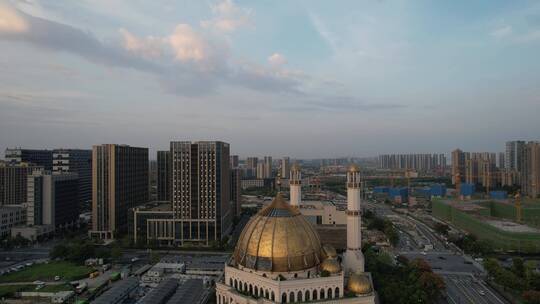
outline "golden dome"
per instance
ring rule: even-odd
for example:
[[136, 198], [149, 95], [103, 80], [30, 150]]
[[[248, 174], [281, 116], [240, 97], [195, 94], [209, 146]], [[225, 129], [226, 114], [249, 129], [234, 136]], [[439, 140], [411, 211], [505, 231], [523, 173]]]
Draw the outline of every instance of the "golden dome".
[[234, 254], [234, 260], [239, 264], [245, 267], [257, 270], [279, 272], [298, 271], [314, 267], [320, 264], [321, 258], [321, 246], [318, 234], [310, 223], [302, 216], [298, 210], [284, 201], [282, 196], [279, 192], [272, 203], [250, 219], [240, 236]]
[[335, 249], [335, 248], [328, 244], [324, 244], [322, 248], [322, 253], [324, 258], [335, 258], [337, 257], [337, 253]]
[[355, 273], [350, 276], [350, 277], [348, 281], [347, 288], [350, 291], [356, 294], [367, 294], [372, 292], [371, 280], [370, 279], [367, 274], [359, 273]]
[[337, 260], [334, 258], [327, 258], [322, 262], [320, 266], [322, 271], [327, 271], [332, 274], [337, 273], [341, 271], [341, 267]]
[[353, 163], [349, 166], [348, 171], [351, 172], [360, 172], [360, 168], [357, 164]]
[[291, 166], [291, 171], [301, 171], [301, 169], [300, 165], [296, 162]]

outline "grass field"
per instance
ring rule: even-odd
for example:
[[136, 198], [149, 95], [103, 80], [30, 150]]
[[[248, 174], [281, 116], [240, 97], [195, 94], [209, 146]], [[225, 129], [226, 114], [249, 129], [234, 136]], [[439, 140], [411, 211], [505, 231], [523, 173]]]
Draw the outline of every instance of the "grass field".
[[19, 285], [15, 286], [0, 286], [0, 298], [13, 296], [16, 292], [27, 291], [34, 291], [34, 290], [36, 286], [34, 285]]
[[61, 262], [51, 262], [47, 264], [37, 264], [26, 268], [18, 272], [8, 274], [0, 277], [0, 283], [19, 282], [32, 282], [37, 280], [44, 281], [53, 281], [55, 276], [60, 276], [62, 281], [68, 281], [77, 280], [85, 277], [94, 270], [92, 268], [84, 266], [79, 266], [69, 262], [59, 261]]
[[32, 292], [36, 291], [43, 292], [50, 292], [71, 291], [75, 290], [68, 284], [63, 284], [61, 285], [47, 285], [40, 289], [36, 290], [37, 285], [27, 285], [5, 286], [0, 286], [0, 298], [5, 297], [12, 297], [17, 292], [21, 292], [25, 291]]

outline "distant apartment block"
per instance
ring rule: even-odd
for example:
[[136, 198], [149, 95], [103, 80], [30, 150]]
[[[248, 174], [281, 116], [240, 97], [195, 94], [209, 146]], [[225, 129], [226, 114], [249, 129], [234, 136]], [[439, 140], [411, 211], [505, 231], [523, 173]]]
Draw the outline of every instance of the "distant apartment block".
[[505, 168], [511, 170], [521, 171], [522, 167], [524, 152], [525, 147], [526, 143], [525, 141], [506, 141], [505, 160]]
[[52, 170], [53, 161], [53, 151], [51, 150], [24, 149], [21, 148], [9, 148], [5, 150], [5, 161], [11, 164], [30, 163], [42, 167], [46, 170]]
[[93, 185], [92, 198], [92, 225], [91, 236], [106, 239], [113, 239], [116, 234], [127, 230], [127, 217], [129, 209], [148, 202], [149, 194], [148, 183], [149, 171], [148, 148], [132, 147], [127, 145], [105, 144], [93, 146], [92, 167], [92, 181]]
[[283, 157], [281, 160], [280, 168], [281, 172], [281, 178], [285, 179], [289, 179], [290, 173], [290, 158], [288, 157]]
[[523, 156], [521, 170], [521, 178], [522, 192], [526, 195], [533, 198], [538, 198], [540, 195], [540, 142], [528, 142], [525, 146]]
[[416, 171], [426, 172], [431, 171], [444, 171], [447, 164], [446, 157], [444, 154], [388, 154], [384, 155], [379, 155], [379, 167], [382, 169], [393, 169], [391, 170], [401, 169], [403, 170], [408, 169]]

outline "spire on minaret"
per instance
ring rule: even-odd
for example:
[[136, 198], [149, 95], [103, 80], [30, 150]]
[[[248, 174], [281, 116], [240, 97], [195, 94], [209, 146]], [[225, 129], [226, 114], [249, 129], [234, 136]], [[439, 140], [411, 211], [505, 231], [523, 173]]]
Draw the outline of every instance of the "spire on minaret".
[[301, 201], [301, 169], [297, 162], [291, 167], [289, 183], [290, 191], [290, 204], [293, 206], [300, 207]]

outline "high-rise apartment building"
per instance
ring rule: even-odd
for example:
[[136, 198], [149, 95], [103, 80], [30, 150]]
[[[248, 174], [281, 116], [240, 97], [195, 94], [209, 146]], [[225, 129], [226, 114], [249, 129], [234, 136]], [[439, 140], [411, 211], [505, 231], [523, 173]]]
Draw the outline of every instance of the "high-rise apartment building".
[[257, 179], [264, 179], [266, 178], [265, 173], [265, 164], [264, 162], [260, 162], [257, 164], [256, 175]]
[[230, 171], [231, 175], [230, 182], [230, 199], [233, 205], [232, 210], [233, 215], [238, 216], [240, 215], [241, 211], [241, 175], [242, 171], [238, 168], [232, 168]]
[[158, 151], [157, 154], [157, 201], [171, 201], [171, 181], [172, 177], [171, 172], [171, 162], [170, 151]]
[[458, 174], [460, 176], [460, 180], [463, 181], [465, 180], [466, 170], [466, 161], [470, 158], [470, 154], [459, 149], [455, 149], [457, 150], [452, 151], [451, 156], [452, 162], [451, 166], [452, 170], [452, 184], [456, 184]]
[[248, 157], [246, 161], [246, 172], [245, 177], [248, 178], [254, 178], [258, 176], [257, 167], [258, 169], [258, 158], [256, 157]]
[[497, 167], [502, 170], [506, 168], [505, 156], [505, 152], [502, 152], [498, 153], [497, 163]]
[[536, 198], [540, 196], [540, 142], [528, 142], [524, 147], [523, 151], [521, 169], [521, 179], [522, 193], [532, 198]]
[[233, 168], [237, 168], [239, 165], [239, 156], [237, 155], [231, 155], [230, 158], [230, 167]]
[[505, 168], [510, 170], [514, 170], [521, 171], [522, 160], [526, 143], [525, 141], [506, 141], [505, 162]]
[[92, 197], [92, 150], [72, 149], [55, 149], [53, 152], [53, 164], [52, 171], [55, 173], [76, 173], [78, 176], [78, 188], [79, 208], [90, 208]]
[[5, 161], [11, 164], [30, 163], [35, 165], [40, 166], [49, 171], [52, 170], [53, 158], [53, 151], [51, 150], [21, 149], [23, 148], [9, 148], [5, 150]]
[[148, 187], [149, 165], [147, 148], [132, 147], [127, 145], [105, 144], [93, 146], [92, 169], [93, 190], [92, 195], [92, 227], [91, 236], [106, 239], [113, 239], [116, 234], [127, 230], [127, 219], [128, 209], [148, 202], [149, 194]]
[[264, 166], [263, 170], [264, 170], [263, 176], [265, 176], [262, 178], [272, 178], [272, 157], [270, 156], [265, 156], [264, 159]]
[[25, 163], [14, 164], [8, 163], [0, 163], [0, 205], [13, 205], [22, 204], [27, 202], [27, 185], [28, 175], [35, 171], [40, 171], [44, 169], [42, 167], [31, 164]]
[[204, 141], [194, 142], [181, 141], [171, 142], [170, 149], [172, 164], [172, 204], [173, 218], [176, 222], [174, 229], [176, 242], [183, 243], [187, 241], [208, 245], [212, 241], [221, 240], [230, 230], [233, 212], [231, 208], [230, 197], [230, 177], [229, 154], [230, 148], [228, 143], [217, 141]]
[[285, 179], [289, 179], [290, 175], [290, 158], [288, 157], [283, 157], [281, 160], [281, 164], [280, 168], [281, 172], [281, 177]]
[[79, 183], [78, 174], [74, 173], [52, 173], [45, 171], [37, 171], [28, 176], [27, 189], [27, 225], [33, 226], [36, 225], [49, 225], [56, 229], [66, 228], [76, 224], [79, 217], [79, 210], [78, 187]]
[[468, 153], [469, 157], [465, 161], [465, 176], [464, 180], [468, 183], [475, 184], [479, 184], [487, 188], [492, 189], [499, 184], [500, 178], [497, 168], [496, 163], [496, 153], [482, 152], [480, 153], [476, 152]]

